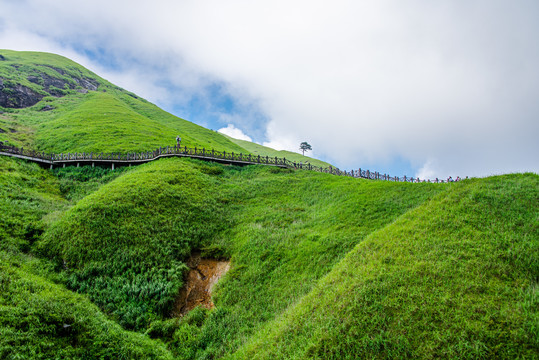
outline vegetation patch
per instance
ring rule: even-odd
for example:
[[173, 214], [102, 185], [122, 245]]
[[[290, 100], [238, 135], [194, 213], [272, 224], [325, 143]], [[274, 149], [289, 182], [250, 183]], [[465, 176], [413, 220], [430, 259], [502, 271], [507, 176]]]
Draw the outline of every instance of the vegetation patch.
[[9, 359], [40, 359], [61, 358], [80, 359], [95, 358], [154, 359], [172, 359], [171, 355], [162, 344], [140, 334], [128, 332], [109, 319], [84, 297], [72, 293], [38, 276], [31, 275], [27, 268], [19, 269], [8, 265], [5, 257], [0, 256], [0, 338], [0, 356]]

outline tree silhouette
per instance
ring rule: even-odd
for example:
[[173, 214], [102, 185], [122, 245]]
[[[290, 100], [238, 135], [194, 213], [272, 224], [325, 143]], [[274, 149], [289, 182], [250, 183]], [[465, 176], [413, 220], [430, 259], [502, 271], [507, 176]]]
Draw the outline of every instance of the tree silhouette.
[[305, 151], [307, 151], [312, 150], [312, 149], [311, 145], [306, 142], [302, 142], [300, 145], [300, 150], [302, 150], [304, 156]]

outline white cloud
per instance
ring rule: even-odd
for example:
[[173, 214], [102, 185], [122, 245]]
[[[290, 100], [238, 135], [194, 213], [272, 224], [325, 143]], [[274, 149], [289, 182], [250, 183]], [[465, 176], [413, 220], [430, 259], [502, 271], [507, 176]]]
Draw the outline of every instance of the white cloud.
[[425, 179], [436, 179], [436, 174], [440, 172], [439, 171], [435, 163], [436, 162], [431, 159], [429, 159], [418, 171], [415, 176], [416, 178]]
[[[485, 0], [444, 2], [375, 0], [295, 1], [208, 0], [204, 1], [108, 1], [74, 2], [70, 0], [7, 1], [0, 3], [0, 44], [15, 47], [17, 41], [8, 41], [15, 32], [20, 44], [42, 46], [41, 41], [78, 61], [84, 57], [70, 47], [96, 49], [103, 46], [123, 67], [117, 72], [103, 72], [109, 79], [158, 103], [188, 102], [190, 94], [203, 92], [204, 87], [215, 81], [226, 84], [226, 91], [240, 103], [255, 104], [269, 120], [253, 124], [248, 117], [232, 123], [253, 134], [257, 127], [265, 127], [267, 144], [295, 151], [300, 141], [308, 141], [320, 156], [343, 168], [383, 163], [399, 158], [423, 172], [439, 177], [488, 174], [530, 170], [539, 172], [539, 101], [539, 44], [536, 40], [539, 29], [535, 16], [539, 11], [539, 3], [533, 0], [521, 0], [518, 5], [500, 0]], [[179, 93], [166, 93], [168, 82], [177, 87]]]
[[242, 130], [237, 128], [233, 125], [232, 124], [228, 124], [228, 126], [224, 128], [219, 129], [218, 132], [222, 133], [236, 139], [250, 141], [252, 142], [252, 138], [245, 134]]

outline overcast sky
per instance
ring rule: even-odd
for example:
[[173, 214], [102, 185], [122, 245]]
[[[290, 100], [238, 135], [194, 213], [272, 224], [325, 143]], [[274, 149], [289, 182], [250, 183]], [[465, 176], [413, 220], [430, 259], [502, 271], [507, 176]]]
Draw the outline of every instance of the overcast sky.
[[54, 52], [71, 58], [105, 78], [155, 103], [174, 114], [207, 127], [277, 148], [298, 151], [299, 143], [307, 140], [313, 147], [311, 155], [333, 163], [342, 169], [367, 168], [385, 173], [433, 178], [475, 176], [528, 171], [539, 172], [539, 0], [450, 0], [295, 1], [215, 0], [211, 1], [137, 0], [0, 0], [0, 48]]

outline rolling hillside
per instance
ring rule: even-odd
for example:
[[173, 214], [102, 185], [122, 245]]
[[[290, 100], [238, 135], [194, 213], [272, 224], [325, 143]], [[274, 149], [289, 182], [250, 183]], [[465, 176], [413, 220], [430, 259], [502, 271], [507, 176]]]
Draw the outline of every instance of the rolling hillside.
[[[134, 94], [112, 84], [72, 61], [54, 54], [0, 50], [0, 111], [0, 141], [7, 140], [16, 145], [48, 152], [111, 152], [148, 151], [161, 146], [174, 145], [176, 136], [182, 136], [182, 145], [231, 152], [248, 154], [249, 150], [242, 147], [223, 135], [172, 115]], [[257, 146], [257, 154], [270, 155], [274, 153], [273, 149]]]
[[[183, 158], [163, 159], [135, 167], [112, 170], [87, 167], [44, 170], [31, 163], [0, 156], [0, 355], [7, 359], [34, 358], [214, 359], [223, 358], [245, 359], [448, 358], [536, 358], [539, 351], [539, 175], [515, 174], [445, 184], [384, 182], [334, 176], [328, 174], [260, 166], [234, 167]], [[4, 105], [0, 119], [0, 140], [48, 151], [126, 151], [156, 147], [180, 133], [186, 145], [277, 156], [275, 151], [226, 137], [173, 116], [69, 61], [55, 55], [1, 50], [0, 73]], [[190, 256], [196, 253], [205, 258], [230, 260], [231, 268], [212, 292], [213, 309], [199, 307], [182, 317], [174, 309], [190, 267]]]

